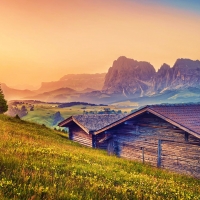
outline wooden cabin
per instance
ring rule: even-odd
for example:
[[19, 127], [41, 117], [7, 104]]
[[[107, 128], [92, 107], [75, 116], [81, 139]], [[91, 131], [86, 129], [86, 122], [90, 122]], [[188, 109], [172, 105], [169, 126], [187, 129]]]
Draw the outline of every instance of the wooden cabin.
[[[105, 127], [125, 117], [127, 115], [123, 114], [84, 114], [86, 115], [82, 115], [72, 116], [69, 118], [58, 124], [62, 127], [67, 127], [69, 130], [69, 139], [77, 142], [83, 145], [96, 148], [96, 137], [94, 133], [96, 130], [100, 130]], [[105, 145], [105, 149], [107, 148]]]
[[158, 105], [146, 106], [129, 115], [82, 115], [70, 117], [59, 124], [60, 126], [69, 128], [69, 138], [80, 143], [94, 148], [98, 148], [107, 150], [109, 154], [114, 154], [128, 159], [137, 160], [150, 164], [154, 166], [161, 167], [191, 175], [200, 178], [200, 104], [176, 104], [172, 105], [169, 104], [165, 105]]

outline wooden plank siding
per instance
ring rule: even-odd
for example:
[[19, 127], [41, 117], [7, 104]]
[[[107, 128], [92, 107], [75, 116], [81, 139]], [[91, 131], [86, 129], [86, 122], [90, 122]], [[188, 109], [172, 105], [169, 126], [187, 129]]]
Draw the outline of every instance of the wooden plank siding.
[[161, 166], [164, 168], [180, 172], [194, 176], [200, 178], [200, 146], [188, 143], [180, 143], [168, 141], [162, 141], [162, 147], [161, 162]]
[[92, 142], [92, 135], [87, 133], [76, 124], [74, 123], [70, 123], [72, 124], [68, 125], [69, 131], [69, 139], [79, 143], [86, 146], [93, 147]]
[[[105, 150], [109, 143], [113, 145], [113, 151], [115, 151], [115, 154], [121, 157], [133, 160], [143, 161], [150, 164], [154, 166], [158, 166], [158, 141], [161, 140], [161, 148], [160, 167], [166, 168], [172, 170], [192, 175], [196, 177], [200, 177], [200, 139], [197, 138], [189, 134], [177, 127], [162, 119], [158, 117], [153, 114], [147, 112], [128, 120], [108, 130], [97, 135], [97, 147]], [[106, 135], [111, 135], [116, 136], [113, 138], [109, 137], [106, 141]], [[103, 138], [105, 138], [105, 141], [98, 143]]]

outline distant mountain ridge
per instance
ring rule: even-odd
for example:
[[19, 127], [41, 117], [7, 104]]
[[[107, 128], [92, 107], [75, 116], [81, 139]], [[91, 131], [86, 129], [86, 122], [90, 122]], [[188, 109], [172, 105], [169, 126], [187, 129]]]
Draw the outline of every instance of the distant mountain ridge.
[[189, 87], [200, 87], [200, 61], [197, 60], [195, 61], [188, 59], [178, 59], [172, 68], [166, 65], [164, 65], [161, 67], [156, 75], [155, 80], [155, 91], [160, 91], [168, 89], [172, 90], [177, 89], [185, 89]]
[[167, 64], [163, 64], [157, 73], [154, 68], [150, 63], [146, 62], [139, 62], [132, 59], [127, 58], [123, 56], [114, 61], [113, 66], [109, 70], [107, 74], [105, 79], [105, 83], [103, 87], [104, 92], [110, 94], [116, 94], [123, 95], [128, 98], [131, 97], [140, 97], [147, 96], [160, 93], [166, 90], [174, 90], [192, 88], [190, 87], [200, 88], [200, 61], [195, 61], [188, 59], [177, 59], [177, 60], [172, 68]]
[[72, 97], [78, 97], [79, 95], [77, 91], [70, 88], [66, 88], [68, 87], [64, 88], [61, 88], [51, 91], [38, 94], [37, 95], [24, 97], [24, 99], [29, 99], [40, 100], [46, 102], [63, 102], [70, 101]]
[[[31, 99], [46, 101], [51, 100], [51, 101], [56, 100], [63, 102], [67, 101], [71, 99], [70, 96], [73, 94], [71, 93], [75, 94], [74, 98], [78, 97], [77, 96], [76, 93], [84, 93], [91, 92], [97, 90], [101, 90], [103, 86], [105, 78], [106, 73], [99, 73], [95, 74], [71, 74], [63, 76], [60, 80], [56, 81], [48, 82], [43, 82], [38, 90], [26, 90], [14, 89], [10, 87], [3, 83], [1, 84], [2, 86], [3, 91], [7, 100]], [[55, 93], [55, 90], [58, 90], [59, 95]], [[69, 90], [73, 90], [70, 93]], [[68, 87], [68, 92], [67, 90]]]
[[4, 83], [0, 83], [1, 85], [1, 87], [5, 96], [5, 97], [7, 100], [11, 100], [16, 99], [14, 100], [20, 99], [26, 96], [31, 96], [37, 94], [33, 91], [29, 90], [24, 90], [14, 89], [9, 87]]
[[105, 79], [105, 77], [106, 73], [98, 73], [96, 74], [70, 74], [63, 76], [60, 80], [56, 81], [48, 82], [43, 82], [41, 86], [36, 92], [39, 93], [46, 92], [54, 90], [61, 88], [65, 88], [66, 87], [79, 91], [86, 90], [84, 89], [90, 88], [94, 90], [101, 90], [103, 86]]

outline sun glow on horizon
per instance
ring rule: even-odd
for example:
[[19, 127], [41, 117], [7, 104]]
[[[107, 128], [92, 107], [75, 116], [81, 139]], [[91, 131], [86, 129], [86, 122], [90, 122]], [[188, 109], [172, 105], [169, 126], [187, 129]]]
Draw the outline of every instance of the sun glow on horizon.
[[28, 1], [22, 0], [2, 0], [0, 10], [0, 25], [1, 29], [0, 36], [0, 82], [4, 82], [9, 85], [26, 84], [39, 85], [40, 82], [57, 80], [66, 74], [75, 73], [96, 73], [106, 72], [114, 60], [123, 55], [130, 58], [141, 61], [148, 61], [157, 69], [165, 62], [172, 66], [177, 58], [189, 58], [195, 60], [200, 59], [200, 14], [194, 13], [184, 10], [180, 10], [176, 7], [165, 6], [156, 2], [153, 5], [142, 2], [134, 1], [112, 0], [108, 1], [102, 0], [88, 0], [84, 1], [78, 0], [71, 1], [55, 0], [32, 0]]

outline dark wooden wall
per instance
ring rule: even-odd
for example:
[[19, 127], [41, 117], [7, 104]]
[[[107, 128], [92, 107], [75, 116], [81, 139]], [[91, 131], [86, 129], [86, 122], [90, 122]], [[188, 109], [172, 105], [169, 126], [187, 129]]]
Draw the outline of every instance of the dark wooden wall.
[[[189, 134], [165, 121], [150, 113], [145, 113], [136, 118], [129, 120], [122, 124], [114, 127], [103, 133], [97, 135], [97, 148], [107, 149], [114, 152], [118, 156], [130, 159], [142, 161], [150, 164], [154, 166], [158, 166], [158, 141], [161, 140], [160, 167], [166, 168], [172, 170], [192, 175], [200, 178], [200, 139], [197, 138]], [[113, 149], [109, 149], [112, 145]], [[113, 136], [112, 138], [109, 136]]]
[[95, 139], [96, 141], [96, 148], [98, 148], [102, 149], [107, 150], [107, 149], [109, 142], [108, 134], [104, 134], [106, 133], [104, 131], [103, 133], [96, 135]]
[[77, 142], [83, 145], [87, 146], [92, 147], [92, 135], [87, 133], [83, 130], [77, 125], [74, 123], [72, 124], [71, 124], [68, 126], [69, 130], [69, 139]]

